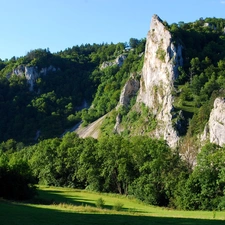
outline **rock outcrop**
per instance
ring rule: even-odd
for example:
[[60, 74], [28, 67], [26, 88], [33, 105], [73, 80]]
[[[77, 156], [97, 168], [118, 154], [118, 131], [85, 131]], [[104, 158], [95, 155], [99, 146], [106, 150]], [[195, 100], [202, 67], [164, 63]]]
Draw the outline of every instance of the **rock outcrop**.
[[214, 143], [220, 146], [223, 146], [225, 143], [225, 99], [223, 98], [216, 98], [214, 102], [214, 107], [211, 112], [210, 115], [209, 121], [205, 127], [204, 131], [201, 137], [201, 141], [203, 142], [209, 139], [211, 143]]
[[[140, 87], [140, 85], [139, 80], [135, 79], [132, 75], [131, 78], [127, 81], [122, 90], [120, 95], [120, 99], [118, 104], [116, 108], [118, 109], [121, 106], [128, 107], [128, 106], [130, 103], [131, 98], [135, 96], [137, 93]], [[121, 119], [121, 115], [119, 113], [116, 118], [116, 123], [114, 127], [114, 132], [116, 133], [120, 133], [123, 129], [120, 128]]]
[[[174, 88], [174, 82], [178, 75], [178, 67], [183, 65], [182, 52], [182, 46], [180, 45], [175, 46], [172, 41], [172, 36], [171, 34], [158, 16], [154, 15], [152, 19], [149, 32], [146, 41], [145, 56], [140, 85], [138, 80], [132, 79], [128, 80], [123, 89], [117, 107], [118, 110], [119, 106], [125, 106], [129, 104], [131, 96], [138, 93], [136, 106], [140, 105], [140, 103], [144, 103], [154, 115], [157, 120], [157, 127], [150, 135], [156, 138], [164, 138], [171, 147], [176, 147], [179, 139], [179, 136], [172, 123], [173, 101], [172, 92]], [[121, 119], [120, 114], [116, 119], [116, 123], [114, 127], [114, 132], [120, 133], [124, 129], [120, 127]], [[101, 69], [114, 65], [115, 62], [106, 62], [101, 65]], [[94, 121], [92, 128], [97, 129]], [[141, 133], [142, 136], [145, 133]]]
[[45, 68], [41, 68], [40, 72], [37, 67], [32, 66], [28, 66], [20, 65], [12, 71], [13, 72], [6, 77], [10, 77], [11, 75], [24, 76], [25, 76], [26, 79], [29, 85], [29, 90], [32, 91], [37, 78], [41, 76], [41, 75], [45, 75], [49, 72], [55, 72], [57, 69], [55, 67], [51, 66]]
[[137, 100], [139, 102], [143, 102], [152, 112], [156, 117], [158, 124], [157, 128], [154, 133], [154, 136], [158, 138], [164, 138], [171, 147], [175, 147], [179, 139], [177, 132], [173, 127], [172, 124], [173, 98], [172, 93], [174, 86], [174, 81], [178, 76], [178, 67], [182, 66], [183, 62], [182, 57], [182, 46], [180, 45], [175, 46], [172, 41], [172, 37], [171, 34], [158, 16], [154, 15], [152, 18], [151, 23], [146, 42], [145, 55], [139, 94]]
[[120, 67], [122, 66], [125, 59], [126, 59], [126, 55], [122, 54], [118, 56], [115, 60], [111, 61], [107, 61], [103, 62], [100, 68], [100, 69], [104, 69], [110, 66], [112, 66], [116, 65]]
[[132, 77], [126, 82], [126, 83], [121, 92], [119, 103], [118, 102], [117, 108], [122, 105], [123, 106], [127, 107], [129, 104], [132, 97], [135, 96], [139, 89], [140, 85], [139, 81], [136, 79]]

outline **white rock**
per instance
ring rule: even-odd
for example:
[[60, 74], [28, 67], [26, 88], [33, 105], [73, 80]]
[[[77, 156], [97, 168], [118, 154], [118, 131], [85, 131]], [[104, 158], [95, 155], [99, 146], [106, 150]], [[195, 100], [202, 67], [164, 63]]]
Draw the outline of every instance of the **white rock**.
[[39, 72], [37, 67], [31, 66], [26, 66], [20, 65], [12, 71], [12, 73], [7, 76], [9, 78], [12, 74], [19, 76], [25, 76], [26, 79], [28, 84], [29, 84], [29, 90], [32, 91], [37, 78], [41, 76], [39, 75], [45, 75], [49, 72], [51, 71], [55, 72], [57, 69], [54, 67], [50, 65], [50, 66], [45, 68], [41, 68], [40, 72]]
[[36, 80], [39, 76], [39, 74], [36, 67], [25, 67], [25, 76], [27, 80], [27, 81], [29, 84], [30, 85], [29, 88], [30, 91], [33, 91], [33, 87]]
[[120, 97], [119, 103], [117, 107], [117, 108], [121, 105], [128, 106], [129, 102], [130, 104], [130, 99], [136, 94], [139, 89], [139, 87], [140, 85], [138, 80], [132, 78], [128, 80], [125, 85], [123, 89], [122, 90]]
[[[131, 78], [127, 81], [122, 90], [120, 95], [120, 99], [118, 104], [116, 108], [118, 109], [121, 106], [125, 106], [126, 108], [129, 104], [132, 97], [135, 96], [139, 89], [140, 85], [139, 81], [133, 77], [131, 75]], [[122, 117], [118, 114], [116, 118], [116, 123], [114, 127], [114, 131], [115, 133], [119, 133], [124, 130], [122, 129], [124, 128], [120, 128], [121, 118]]]
[[172, 125], [172, 117], [171, 113], [173, 109], [173, 100], [172, 93], [174, 81], [178, 76], [178, 67], [182, 65], [183, 62], [182, 57], [182, 45], [175, 46], [172, 42], [172, 38], [171, 34], [164, 25], [161, 20], [156, 14], [152, 18], [151, 23], [146, 42], [145, 55], [139, 94], [137, 100], [138, 102], [142, 102], [152, 110], [153, 114], [155, 114], [158, 121], [158, 126], [155, 132], [155, 136], [159, 138], [163, 137], [171, 147], [175, 147], [179, 139], [178, 135], [176, 131]]
[[225, 143], [225, 99], [223, 98], [216, 98], [214, 102], [214, 107], [211, 112], [209, 122], [209, 132], [210, 142], [213, 143], [218, 144], [216, 145], [223, 146]]
[[125, 59], [126, 59], [126, 55], [122, 54], [120, 55], [113, 61], [107, 61], [103, 62], [100, 68], [100, 69], [104, 69], [110, 66], [112, 66], [116, 65], [120, 67], [122, 66]]

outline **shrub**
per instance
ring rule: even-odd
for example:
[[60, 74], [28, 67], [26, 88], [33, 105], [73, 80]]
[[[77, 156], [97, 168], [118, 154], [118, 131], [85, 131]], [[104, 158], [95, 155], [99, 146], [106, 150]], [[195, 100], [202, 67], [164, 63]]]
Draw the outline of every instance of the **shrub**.
[[113, 207], [113, 209], [117, 211], [121, 211], [123, 207], [123, 203], [119, 202], [115, 203], [115, 205]]
[[166, 54], [165, 50], [163, 50], [160, 46], [156, 52], [156, 57], [163, 62], [165, 62], [165, 58]]
[[97, 199], [96, 203], [95, 203], [97, 208], [103, 208], [105, 204], [105, 202], [102, 198], [98, 198], [100, 199]]

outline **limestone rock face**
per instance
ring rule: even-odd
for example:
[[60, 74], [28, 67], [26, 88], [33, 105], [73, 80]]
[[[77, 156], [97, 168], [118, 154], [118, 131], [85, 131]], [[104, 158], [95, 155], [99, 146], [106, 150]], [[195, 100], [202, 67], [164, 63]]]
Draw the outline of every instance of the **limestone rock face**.
[[27, 82], [28, 82], [30, 86], [29, 87], [30, 91], [33, 91], [33, 87], [36, 79], [39, 77], [39, 73], [37, 72], [37, 68], [33, 67], [25, 67], [25, 76], [27, 80]]
[[[126, 108], [129, 104], [132, 97], [135, 96], [138, 91], [140, 87], [140, 84], [138, 80], [131, 76], [131, 78], [127, 81], [122, 90], [120, 95], [120, 99], [118, 104], [116, 108], [118, 109], [121, 106], [125, 106]], [[118, 113], [116, 120], [116, 123], [114, 127], [114, 132], [119, 133], [124, 129], [120, 129], [121, 117]]]
[[140, 83], [139, 85], [139, 81], [133, 78], [132, 78], [128, 80], [125, 85], [121, 93], [119, 103], [117, 107], [121, 105], [128, 106], [129, 102], [130, 104], [130, 99], [136, 94], [139, 89]]
[[14, 74], [18, 76], [23, 76], [25, 72], [25, 66], [21, 65], [19, 66], [15, 69], [13, 70], [12, 74]]
[[171, 34], [167, 29], [160, 18], [156, 15], [154, 15], [151, 21], [150, 30], [148, 33], [146, 42], [145, 55], [139, 94], [137, 100], [138, 102], [142, 102], [151, 109], [154, 115], [155, 115], [158, 122], [158, 125], [156, 130], [154, 136], [158, 138], [163, 137], [171, 147], [175, 147], [179, 139], [178, 135], [175, 129], [173, 128], [172, 123], [173, 100], [172, 93], [174, 81], [178, 76], [178, 67], [183, 64], [182, 53], [182, 46], [180, 45], [175, 46], [172, 42], [172, 38]]
[[208, 129], [210, 141], [212, 143], [214, 143], [220, 146], [223, 146], [225, 143], [225, 99], [223, 98], [216, 98], [214, 102], [214, 107], [212, 111], [211, 110], [210, 118], [208, 124]]
[[11, 75], [24, 76], [25, 76], [26, 79], [28, 84], [29, 84], [29, 90], [32, 91], [37, 78], [41, 76], [42, 75], [46, 75], [48, 72], [53, 71], [53, 72], [57, 70], [55, 67], [51, 66], [50, 66], [46, 68], [42, 68], [39, 72], [37, 67], [30, 66], [26, 66], [20, 65], [12, 71], [12, 73], [7, 76], [10, 77]]
[[103, 62], [100, 69], [104, 69], [110, 66], [112, 66], [116, 65], [120, 67], [122, 66], [125, 59], [126, 59], [126, 55], [122, 54], [120, 55], [113, 61], [107, 61]]
[[[182, 52], [182, 46], [180, 45], [175, 46], [173, 43], [171, 34], [158, 16], [154, 15], [152, 19], [149, 32], [146, 41], [145, 55], [143, 68], [140, 82], [134, 79], [130, 78], [127, 82], [122, 90], [117, 108], [120, 106], [128, 106], [130, 99], [134, 94], [138, 93], [137, 97], [136, 108], [141, 104], [138, 103], [144, 103], [155, 116], [157, 120], [157, 127], [150, 135], [156, 138], [164, 138], [171, 147], [176, 147], [179, 139], [178, 135], [172, 124], [173, 101], [172, 92], [174, 88], [174, 81], [178, 76], [178, 67], [183, 65]], [[119, 133], [124, 129], [120, 127], [121, 123], [121, 116], [118, 114], [114, 128], [114, 132]], [[112, 62], [104, 62], [101, 67], [101, 69], [114, 65], [122, 65], [117, 62], [124, 61], [119, 59]], [[93, 129], [91, 130], [97, 130], [95, 122], [90, 125]]]

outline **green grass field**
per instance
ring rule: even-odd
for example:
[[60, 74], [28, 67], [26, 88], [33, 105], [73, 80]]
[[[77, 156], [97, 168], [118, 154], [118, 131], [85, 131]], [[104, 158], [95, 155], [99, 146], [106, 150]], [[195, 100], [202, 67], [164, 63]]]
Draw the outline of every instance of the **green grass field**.
[[[140, 225], [159, 225], [163, 224], [184, 225], [219, 225], [225, 224], [225, 212], [185, 211], [181, 211], [171, 210], [164, 208], [149, 206], [132, 199], [115, 195], [95, 193], [91, 192], [72, 189], [67, 188], [39, 187], [39, 196], [31, 203], [22, 203], [0, 200], [0, 225], [60, 225], [64, 224], [69, 225], [75, 224], [84, 225], [90, 224], [107, 225]], [[95, 204], [99, 197], [103, 199], [105, 203], [103, 209], [97, 208]], [[112, 207], [119, 203], [123, 204], [123, 207], [121, 211], [115, 211]]]

